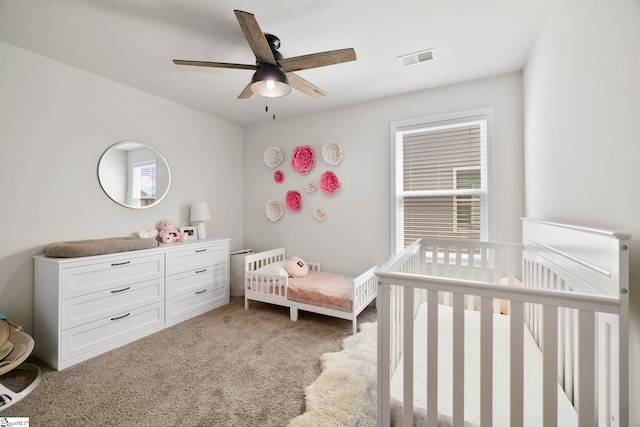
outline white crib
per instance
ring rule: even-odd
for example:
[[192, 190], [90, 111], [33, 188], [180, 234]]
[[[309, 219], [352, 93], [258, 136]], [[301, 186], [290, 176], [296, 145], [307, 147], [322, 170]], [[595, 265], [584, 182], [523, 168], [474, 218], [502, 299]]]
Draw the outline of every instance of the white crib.
[[[628, 312], [628, 260], [630, 235], [527, 219], [523, 219], [523, 244], [501, 244], [481, 242], [417, 241], [376, 271], [378, 279], [378, 425], [454, 425], [556, 426], [560, 420], [574, 417], [578, 426], [629, 426]], [[540, 383], [539, 407], [532, 407], [530, 383]], [[507, 404], [506, 419], [498, 419], [496, 406]], [[451, 348], [447, 357], [439, 347], [445, 337]], [[478, 341], [478, 354], [472, 356], [469, 339]], [[529, 366], [530, 361], [539, 351], [540, 367]], [[451, 323], [451, 330], [443, 338], [443, 324]], [[449, 413], [443, 414], [442, 401], [450, 402]], [[500, 366], [503, 351], [508, 354], [506, 366]], [[392, 391], [399, 381], [401, 392], [399, 398]], [[479, 337], [469, 337], [471, 327], [477, 328]], [[508, 348], [494, 348], [494, 342], [505, 342]], [[507, 334], [506, 341], [500, 341], [503, 329]], [[532, 380], [532, 368], [539, 378]], [[443, 315], [443, 305], [451, 314]], [[477, 410], [477, 419], [469, 419]], [[443, 389], [452, 390], [444, 397]], [[442, 373], [451, 370], [450, 378]]]

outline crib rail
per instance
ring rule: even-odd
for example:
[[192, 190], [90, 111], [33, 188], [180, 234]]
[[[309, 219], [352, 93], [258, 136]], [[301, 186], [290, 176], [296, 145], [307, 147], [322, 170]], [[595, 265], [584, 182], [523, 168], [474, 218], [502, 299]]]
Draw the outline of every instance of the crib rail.
[[[626, 327], [628, 275], [628, 242], [625, 235], [606, 235], [615, 241], [608, 251], [615, 253], [613, 268], [607, 270], [574, 257], [569, 263], [566, 252], [553, 250], [554, 246], [537, 241], [533, 243], [525, 237], [523, 245], [418, 240], [375, 272], [379, 279], [378, 302], [378, 426], [390, 425], [390, 379], [402, 356], [404, 377], [403, 396], [403, 426], [413, 425], [414, 413], [413, 349], [414, 319], [417, 308], [423, 301], [428, 304], [426, 374], [424, 381], [427, 397], [426, 411], [428, 425], [438, 426], [438, 335], [438, 304], [451, 305], [453, 313], [453, 425], [463, 426], [465, 418], [464, 384], [464, 309], [480, 310], [480, 425], [492, 425], [493, 384], [493, 314], [496, 310], [496, 302], [508, 302], [510, 329], [510, 426], [524, 425], [524, 361], [523, 342], [526, 325], [543, 353], [543, 426], [557, 425], [558, 383], [562, 386], [577, 411], [579, 425], [628, 426], [628, 371]], [[620, 285], [620, 292], [603, 292], [591, 285], [607, 276], [605, 289], [611, 288], [612, 280]], [[544, 225], [543, 235], [554, 229]], [[521, 278], [525, 286], [516, 286]]]
[[[424, 239], [418, 239], [404, 250], [385, 264], [380, 270], [389, 273], [403, 273], [424, 276], [478, 281], [499, 284], [514, 285], [519, 282], [516, 275], [520, 273], [520, 262], [522, 258], [522, 245], [506, 243], [453, 241], [447, 240], [428, 241]], [[393, 313], [393, 323], [401, 325], [404, 317], [404, 308], [397, 302], [401, 300], [402, 287], [390, 288], [389, 305], [399, 309]], [[392, 370], [396, 367], [402, 353], [403, 335], [394, 333], [394, 342], [391, 348], [391, 358]], [[427, 300], [426, 288], [419, 293], [410, 311], [414, 317], [421, 303]], [[477, 309], [481, 301], [471, 293], [464, 298], [466, 309]], [[440, 303], [451, 305], [451, 294], [442, 293], [437, 296]], [[493, 311], [499, 312], [498, 304], [494, 302]], [[395, 275], [394, 278], [404, 277]]]

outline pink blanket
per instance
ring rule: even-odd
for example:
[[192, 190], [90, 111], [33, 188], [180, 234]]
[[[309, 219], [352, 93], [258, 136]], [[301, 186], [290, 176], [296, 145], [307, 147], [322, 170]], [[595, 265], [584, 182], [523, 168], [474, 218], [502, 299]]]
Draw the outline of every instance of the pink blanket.
[[350, 312], [352, 307], [353, 277], [337, 273], [310, 271], [308, 275], [300, 278], [288, 278], [288, 300], [304, 303]]

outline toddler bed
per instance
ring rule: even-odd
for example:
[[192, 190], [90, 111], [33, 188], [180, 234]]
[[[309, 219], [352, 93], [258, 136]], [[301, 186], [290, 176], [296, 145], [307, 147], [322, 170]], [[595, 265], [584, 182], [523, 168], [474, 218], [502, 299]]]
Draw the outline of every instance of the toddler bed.
[[378, 425], [495, 426], [627, 426], [629, 422], [628, 381], [628, 259], [630, 235], [525, 219], [523, 223], [523, 244], [508, 244], [418, 240], [379, 269], [378, 328]]
[[291, 320], [297, 321], [299, 309], [352, 321], [352, 331], [354, 335], [357, 331], [357, 317], [377, 296], [377, 281], [375, 277], [376, 265], [358, 276], [354, 277], [338, 273], [323, 272], [319, 263], [304, 261], [297, 257], [287, 260], [284, 247], [245, 256], [245, 309], [248, 309], [250, 300], [259, 301], [289, 307]]

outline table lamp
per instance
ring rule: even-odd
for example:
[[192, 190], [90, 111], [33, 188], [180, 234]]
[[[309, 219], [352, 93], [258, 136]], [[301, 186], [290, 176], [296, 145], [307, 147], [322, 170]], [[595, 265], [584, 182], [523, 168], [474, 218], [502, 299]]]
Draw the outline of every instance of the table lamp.
[[190, 218], [192, 223], [197, 221], [197, 235], [198, 239], [206, 239], [206, 230], [205, 225], [203, 221], [209, 220], [210, 218], [209, 210], [207, 202], [199, 202], [191, 205], [191, 213]]

